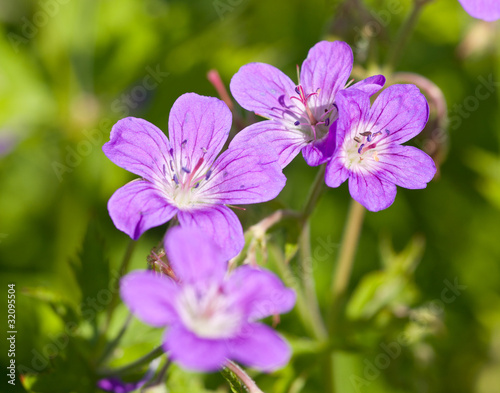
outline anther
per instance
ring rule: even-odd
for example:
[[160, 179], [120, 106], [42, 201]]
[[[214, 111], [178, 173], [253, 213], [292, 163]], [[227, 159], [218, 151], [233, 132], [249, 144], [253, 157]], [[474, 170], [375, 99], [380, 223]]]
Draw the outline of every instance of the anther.
[[212, 171], [213, 170], [209, 169], [206, 174], [205, 179], [206, 180], [208, 180], [210, 177], [212, 173]]
[[328, 117], [325, 121], [325, 126], [327, 126], [328, 127], [330, 123], [330, 118]]
[[358, 152], [360, 155], [363, 148], [365, 145], [366, 144], [361, 144], [358, 150]]
[[295, 87], [295, 90], [297, 94], [299, 94], [300, 97], [300, 92], [298, 88], [299, 87]]
[[390, 135], [390, 132], [387, 128], [385, 131], [387, 136]]
[[186, 167], [182, 167], [182, 170], [187, 173], [188, 173], [188, 174], [192, 172], [187, 168]]
[[174, 174], [173, 179], [174, 182], [178, 185], [179, 185], [179, 182], [176, 174]]
[[360, 143], [361, 141], [359, 137], [355, 136], [354, 139], [357, 143]]
[[298, 126], [300, 123], [300, 121], [295, 121], [294, 124], [296, 126]]
[[170, 161], [170, 167], [173, 172], [174, 170], [173, 162], [171, 159]]

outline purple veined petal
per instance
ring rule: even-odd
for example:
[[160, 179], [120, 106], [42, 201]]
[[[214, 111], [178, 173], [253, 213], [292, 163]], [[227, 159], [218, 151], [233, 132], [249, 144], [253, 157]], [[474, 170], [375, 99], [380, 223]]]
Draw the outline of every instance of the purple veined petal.
[[334, 122], [330, 127], [326, 136], [321, 139], [308, 144], [302, 149], [302, 153], [304, 158], [306, 162], [309, 166], [317, 166], [322, 164], [326, 162], [330, 159], [334, 152], [336, 147], [336, 126], [337, 122]]
[[216, 371], [221, 369], [227, 360], [228, 352], [227, 345], [224, 340], [205, 339], [198, 337], [183, 326], [179, 324], [175, 324], [168, 328], [164, 338], [163, 347], [166, 352], [168, 352], [171, 359], [179, 364], [184, 368], [189, 370], [207, 372]]
[[228, 346], [231, 359], [233, 359], [246, 365], [263, 371], [270, 372], [285, 366], [288, 362], [291, 356], [291, 351], [289, 345], [272, 329], [265, 325], [257, 323], [250, 323], [244, 327], [241, 335], [228, 341]]
[[286, 127], [283, 123], [271, 120], [267, 120], [252, 124], [239, 132], [231, 142], [230, 148], [239, 145], [255, 144], [256, 145], [267, 146], [273, 148], [278, 156], [278, 162], [282, 168], [286, 167], [299, 153], [304, 146], [308, 143], [305, 138], [305, 134], [298, 129]]
[[330, 42], [326, 41], [321, 41], [311, 48], [306, 59], [303, 63], [300, 73], [300, 79], [306, 94], [318, 92], [318, 94], [309, 98], [315, 107], [321, 108], [333, 104], [338, 91], [344, 88], [352, 69], [353, 63], [353, 54], [349, 45], [341, 41]]
[[394, 202], [397, 190], [395, 185], [382, 179], [375, 174], [373, 174], [365, 170], [363, 173], [357, 172], [351, 173], [349, 180], [349, 190], [352, 197], [354, 199], [370, 211], [376, 212], [387, 208]]
[[176, 283], [169, 278], [164, 276], [159, 276], [150, 271], [134, 271], [123, 277], [120, 282], [120, 294], [124, 302], [135, 316], [145, 323], [155, 327], [160, 327], [168, 325], [179, 319], [175, 308], [175, 302], [179, 289]]
[[104, 144], [102, 149], [106, 156], [114, 163], [119, 166], [152, 182], [160, 182], [164, 177], [164, 168], [168, 168], [170, 144], [164, 133], [158, 128], [145, 120], [132, 117], [128, 117], [119, 121], [113, 126], [110, 136], [110, 141]]
[[204, 280], [213, 281], [222, 281], [226, 272], [227, 262], [223, 257], [221, 251], [210, 237], [196, 228], [190, 227], [174, 227], [168, 231], [165, 241], [165, 250], [176, 276], [184, 283], [193, 283]]
[[459, 0], [465, 11], [475, 18], [481, 19], [489, 22], [494, 21], [500, 19], [500, 2], [497, 0]]
[[240, 309], [244, 310], [250, 321], [257, 320], [276, 314], [287, 313], [294, 307], [296, 298], [295, 292], [291, 289], [286, 287], [278, 277], [269, 271], [250, 267], [251, 266], [241, 266], [232, 273], [225, 285], [225, 289]]
[[191, 171], [198, 165], [209, 167], [222, 148], [228, 137], [232, 121], [232, 115], [226, 104], [218, 98], [202, 96], [192, 93], [186, 93], [179, 97], [172, 106], [169, 117], [169, 136], [178, 168], [185, 168]]
[[421, 189], [426, 187], [428, 182], [432, 180], [436, 172], [436, 168], [434, 162], [431, 157], [424, 152], [414, 147], [410, 146], [391, 145], [383, 151], [380, 151], [378, 155], [379, 159], [380, 171], [377, 175], [381, 178], [402, 187], [410, 189]]
[[221, 205], [208, 205], [204, 208], [199, 208], [189, 211], [179, 211], [178, 216], [181, 227], [193, 227], [204, 232], [212, 238], [217, 246], [220, 248], [223, 259], [228, 260], [238, 254], [244, 248], [244, 239], [243, 230], [238, 218], [235, 213], [231, 211], [228, 207]]
[[234, 75], [230, 83], [230, 89], [233, 96], [240, 106], [261, 116], [274, 119], [284, 120], [293, 125], [294, 119], [294, 113], [299, 115], [302, 111], [297, 108], [295, 103], [289, 97], [296, 96], [295, 89], [295, 85], [291, 79], [281, 71], [275, 67], [264, 63], [251, 63], [241, 67], [238, 72]]
[[409, 140], [420, 133], [424, 128], [429, 116], [429, 108], [425, 97], [415, 85], [407, 84], [400, 84], [398, 85], [393, 85], [384, 90], [376, 99], [370, 111], [370, 122], [373, 123], [373, 132], [379, 131], [390, 134], [378, 145], [393, 143], [401, 144]]
[[367, 78], [356, 83], [349, 87], [348, 89], [355, 89], [363, 91], [371, 96], [376, 93], [382, 89], [385, 83], [386, 79], [383, 75], [376, 75]]
[[338, 151], [343, 144], [345, 139], [347, 138], [351, 140], [359, 133], [367, 130], [359, 128], [367, 124], [370, 111], [370, 99], [368, 94], [362, 91], [354, 89], [349, 89], [338, 92], [336, 100], [339, 114], [337, 122], [336, 145]]
[[278, 162], [274, 150], [269, 151], [264, 144], [263, 146], [232, 147], [224, 152], [213, 165], [211, 178], [199, 188], [200, 198], [218, 204], [248, 204], [265, 202], [274, 199], [281, 191], [285, 185], [286, 179]]
[[350, 172], [345, 166], [342, 162], [340, 157], [338, 155], [333, 157], [328, 163], [326, 167], [325, 178], [325, 182], [328, 187], [334, 188], [338, 187], [348, 179]]
[[111, 197], [108, 203], [108, 210], [112, 220], [116, 228], [128, 234], [132, 239], [136, 240], [148, 229], [164, 224], [174, 216], [177, 211], [154, 185], [148, 181], [137, 179], [118, 189]]

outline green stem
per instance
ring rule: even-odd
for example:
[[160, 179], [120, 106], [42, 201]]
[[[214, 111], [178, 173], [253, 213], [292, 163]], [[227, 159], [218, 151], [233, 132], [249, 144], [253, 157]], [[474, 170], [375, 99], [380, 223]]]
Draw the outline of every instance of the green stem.
[[354, 200], [352, 200], [350, 206], [342, 240], [335, 272], [332, 280], [331, 293], [331, 297], [334, 303], [344, 294], [347, 288], [349, 281], [355, 254], [362, 226], [365, 210], [363, 206]]
[[322, 339], [313, 323], [313, 318], [311, 315], [310, 310], [307, 304], [306, 298], [301, 287], [298, 283], [295, 275], [292, 271], [289, 265], [285, 262], [285, 257], [282, 252], [277, 246], [271, 245], [270, 249], [275, 255], [276, 266], [278, 270], [278, 273], [287, 287], [294, 288], [297, 296], [296, 307], [298, 314], [302, 324], [310, 336], [320, 340]]
[[417, 22], [421, 12], [423, 5], [431, 0], [414, 0], [413, 8], [401, 26], [397, 36], [396, 41], [391, 47], [386, 65], [386, 69], [385, 74], [390, 75], [395, 68], [399, 60], [405, 46]]
[[152, 361], [160, 356], [165, 353], [161, 345], [147, 354], [135, 361], [127, 365], [117, 369], [113, 370], [97, 370], [97, 373], [102, 376], [115, 376], [127, 374], [128, 372], [148, 364]]
[[302, 282], [304, 290], [304, 295], [306, 306], [309, 311], [309, 315], [311, 319], [311, 323], [314, 330], [314, 336], [325, 342], [328, 338], [328, 333], [322, 317], [315, 289], [315, 282], [313, 274], [313, 261], [311, 253], [310, 234], [310, 227], [309, 222], [306, 222], [300, 235], [299, 242]]
[[249, 393], [264, 393], [256, 384], [247, 373], [236, 364], [232, 361], [228, 361], [225, 366], [235, 374], [246, 387]]
[[326, 163], [320, 166], [313, 183], [310, 189], [306, 202], [302, 211], [302, 221], [304, 225], [308, 220], [325, 188], [324, 185], [324, 179], [326, 168]]

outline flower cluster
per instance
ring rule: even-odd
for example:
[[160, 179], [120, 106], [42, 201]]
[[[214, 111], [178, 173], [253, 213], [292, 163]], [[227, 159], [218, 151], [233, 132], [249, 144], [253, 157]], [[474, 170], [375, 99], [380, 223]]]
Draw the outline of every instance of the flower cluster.
[[437, 170], [430, 156], [413, 147], [401, 145], [422, 131], [428, 119], [429, 109], [425, 98], [414, 85], [393, 85], [382, 91], [371, 106], [370, 97], [383, 89], [385, 78], [381, 75], [373, 76], [349, 86], [348, 80], [353, 66], [353, 53], [347, 43], [322, 41], [315, 45], [302, 65], [297, 86], [282, 72], [270, 65], [254, 63], [243, 66], [233, 78], [229, 87], [240, 106], [268, 119], [243, 128], [230, 143], [228, 149], [218, 155], [227, 141], [232, 120], [231, 112], [221, 100], [192, 93], [184, 94], [174, 103], [169, 116], [169, 138], [159, 129], [145, 120], [129, 117], [118, 122], [111, 131], [110, 141], [103, 146], [104, 152], [112, 162], [142, 177], [120, 188], [109, 200], [108, 209], [115, 226], [136, 240], [148, 229], [165, 223], [175, 217], [179, 226], [169, 230], [165, 238], [165, 250], [173, 275], [159, 276], [152, 272], [133, 272], [122, 279], [121, 294], [124, 301], [136, 316], [149, 325], [167, 328], [162, 346], [172, 359], [189, 369], [208, 371], [220, 369], [230, 359], [267, 371], [283, 366], [289, 360], [289, 347], [273, 329], [257, 321], [265, 317], [289, 311], [295, 303], [295, 294], [270, 272], [255, 267], [241, 266], [228, 273], [228, 260], [238, 254], [244, 246], [243, 229], [231, 206], [264, 202], [276, 198], [287, 181], [282, 171], [301, 150], [307, 165], [326, 165], [325, 184], [335, 188], [348, 179], [351, 196], [371, 211], [386, 209], [395, 199], [397, 186], [414, 189], [425, 188]]

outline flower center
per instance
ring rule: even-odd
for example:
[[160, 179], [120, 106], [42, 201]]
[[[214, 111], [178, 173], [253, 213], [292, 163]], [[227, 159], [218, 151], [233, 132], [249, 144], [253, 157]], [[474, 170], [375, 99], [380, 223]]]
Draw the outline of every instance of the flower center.
[[189, 155], [184, 156], [184, 151], [188, 141], [186, 139], [181, 144], [181, 151], [177, 160], [174, 156], [173, 149], [169, 151], [170, 158], [168, 169], [163, 165], [163, 173], [167, 182], [166, 186], [167, 192], [177, 207], [188, 207], [197, 202], [196, 191], [200, 185], [209, 180], [213, 170], [207, 168], [205, 164], [204, 157], [207, 149], [201, 148], [203, 154], [194, 165], [190, 162]]
[[234, 337], [241, 327], [242, 319], [242, 315], [234, 306], [232, 301], [223, 291], [220, 284], [210, 284], [203, 290], [197, 287], [186, 285], [178, 299], [177, 305], [177, 309], [182, 321], [187, 328], [198, 336], [204, 338], [217, 339]]
[[298, 104], [299, 114], [298, 118], [294, 123], [294, 127], [299, 127], [302, 131], [310, 136], [312, 141], [323, 138], [328, 133], [329, 125], [336, 119], [337, 113], [337, 109], [334, 103], [330, 104], [325, 107], [324, 105], [320, 106], [314, 104], [311, 100], [312, 97], [321, 95], [321, 90], [318, 89], [314, 92], [306, 94], [301, 84], [295, 87], [295, 92], [299, 95], [290, 97], [290, 99], [295, 100]]
[[351, 140], [347, 140], [346, 153], [347, 151], [346, 166], [350, 168], [357, 165], [366, 165], [367, 162], [379, 161], [377, 145], [381, 143], [383, 139], [390, 135], [390, 131], [386, 129], [387, 130], [374, 132], [368, 131], [361, 132], [355, 135]]

